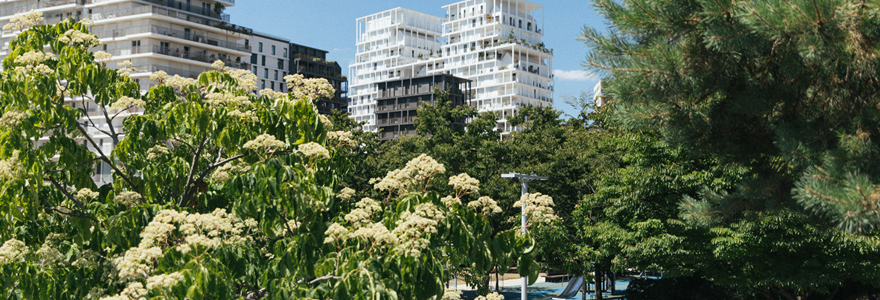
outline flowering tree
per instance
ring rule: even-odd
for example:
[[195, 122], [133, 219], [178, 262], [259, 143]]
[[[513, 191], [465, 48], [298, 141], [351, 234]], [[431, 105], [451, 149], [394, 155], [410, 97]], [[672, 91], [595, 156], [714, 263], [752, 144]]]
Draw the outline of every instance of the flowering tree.
[[[432, 184], [446, 169], [425, 154], [374, 182], [374, 188], [386, 196], [381, 199], [351, 199], [355, 191], [338, 186], [338, 177], [350, 167], [345, 155], [354, 145], [350, 132], [332, 131], [333, 123], [317, 113], [312, 101], [335, 93], [325, 80], [305, 79], [297, 74], [285, 77], [292, 91], [286, 94], [265, 90], [255, 94], [256, 76], [245, 70], [232, 70], [219, 63], [195, 80], [158, 72], [150, 77], [160, 83], [142, 95], [138, 83], [129, 78], [130, 63], [115, 71], [105, 67], [111, 56], [87, 51], [100, 43], [87, 29], [87, 25], [69, 20], [55, 25], [39, 25], [42, 17], [36, 13], [17, 20], [10, 28], [24, 31], [11, 45], [0, 83], [0, 102], [3, 106], [0, 133], [0, 229], [0, 293], [8, 299], [228, 299], [232, 298], [323, 299], [424, 299], [444, 295], [443, 283], [454, 270], [487, 271], [494, 255], [520, 256], [519, 265], [532, 266], [530, 237], [515, 234], [518, 228], [508, 229], [500, 246], [485, 216], [501, 210], [492, 199], [477, 196], [479, 182], [464, 173], [449, 179], [455, 195], [442, 196]], [[111, 121], [135, 107], [144, 112], [126, 117], [123, 130], [106, 129], [85, 109], [65, 105], [68, 100], [97, 103], [101, 119]], [[90, 177], [97, 162], [112, 168], [112, 184], [97, 186]], [[107, 153], [91, 135], [95, 129], [110, 137], [114, 149]], [[522, 271], [534, 279], [536, 268], [526, 268]]]

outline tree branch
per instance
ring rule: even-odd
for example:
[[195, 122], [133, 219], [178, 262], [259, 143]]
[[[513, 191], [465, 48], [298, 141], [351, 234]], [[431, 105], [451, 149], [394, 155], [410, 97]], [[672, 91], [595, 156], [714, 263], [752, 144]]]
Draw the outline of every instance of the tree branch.
[[[184, 186], [185, 193], [184, 195], [190, 194], [190, 190], [194, 188], [196, 184], [202, 182], [209, 172], [222, 165], [232, 161], [243, 157], [249, 155], [249, 153], [243, 153], [245, 154], [240, 154], [210, 165], [204, 170], [200, 173], [198, 179], [193, 183], [193, 187], [188, 188], [187, 186], [188, 184]], [[187, 198], [181, 200], [179, 206], [182, 207], [186, 205], [189, 200], [187, 195]]]
[[44, 178], [48, 180], [58, 189], [70, 200], [75, 204], [82, 210], [86, 210], [86, 209], [82, 203], [75, 199], [64, 187], [60, 185], [60, 183], [55, 180], [50, 176], [50, 177], [46, 178]]
[[88, 134], [84, 128], [78, 123], [76, 123], [77, 127], [86, 138], [93, 146], [96, 150], [100, 156], [100, 159], [104, 161], [115, 170], [118, 175], [131, 186], [134, 191], [140, 193], [138, 187], [132, 182], [128, 176], [116, 167], [116, 166], [103, 152], [103, 151], [94, 141]]
[[210, 139], [208, 137], [204, 137], [198, 148], [197, 148], [192, 160], [189, 172], [187, 176], [187, 180], [183, 187], [184, 187], [184, 193], [180, 196], [181, 198], [179, 202], [179, 207], [183, 207], [188, 201], [188, 196], [190, 189], [189, 187], [192, 182], [192, 178], [194, 174], [195, 169], [202, 151]]

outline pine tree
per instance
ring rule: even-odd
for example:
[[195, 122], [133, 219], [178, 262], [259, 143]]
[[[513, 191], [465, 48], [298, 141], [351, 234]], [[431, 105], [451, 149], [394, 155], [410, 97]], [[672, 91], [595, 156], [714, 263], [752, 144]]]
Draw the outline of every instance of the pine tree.
[[[878, 146], [880, 108], [877, 45], [880, 30], [878, 5], [864, 1], [800, 0], [732, 1], [705, 0], [695, 1], [626, 0], [622, 1], [595, 1], [595, 6], [612, 24], [609, 34], [585, 28], [582, 39], [592, 49], [585, 65], [604, 74], [603, 90], [612, 111], [610, 117], [623, 130], [655, 130], [659, 142], [684, 155], [672, 159], [687, 161], [707, 159], [725, 169], [743, 171], [729, 187], [707, 186], [677, 200], [679, 216], [667, 215], [667, 224], [681, 224], [683, 241], [658, 246], [689, 251], [671, 252], [672, 258], [661, 261], [656, 267], [667, 270], [692, 268], [720, 284], [742, 286], [768, 298], [783, 297], [789, 299], [833, 296], [842, 286], [851, 282], [875, 285], [879, 280], [872, 270], [880, 263], [874, 242], [878, 218], [880, 163]], [[648, 257], [653, 254], [632, 252], [626, 255]], [[694, 239], [708, 242], [701, 247]]]

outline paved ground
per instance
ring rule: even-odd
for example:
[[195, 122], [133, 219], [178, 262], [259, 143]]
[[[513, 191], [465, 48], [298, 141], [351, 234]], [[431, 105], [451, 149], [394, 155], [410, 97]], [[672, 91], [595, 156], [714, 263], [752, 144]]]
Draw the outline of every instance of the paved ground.
[[[568, 282], [555, 283], [545, 282], [543, 276], [537, 280], [535, 284], [528, 286], [528, 300], [549, 300], [553, 297], [557, 296], [563, 291]], [[499, 281], [499, 286], [506, 300], [521, 300], [520, 288], [521, 280], [518, 279]], [[473, 299], [477, 296], [475, 292], [470, 290], [470, 288], [461, 285], [457, 288], [464, 290], [462, 298], [466, 300]], [[618, 292], [616, 294], [620, 295], [627, 288], [629, 281], [617, 281], [615, 287]], [[570, 300], [579, 300], [583, 298], [580, 293]], [[595, 295], [591, 293], [587, 293], [587, 299], [594, 299]], [[493, 280], [490, 285], [494, 290], [495, 284]], [[592, 289], [591, 285], [588, 289]]]

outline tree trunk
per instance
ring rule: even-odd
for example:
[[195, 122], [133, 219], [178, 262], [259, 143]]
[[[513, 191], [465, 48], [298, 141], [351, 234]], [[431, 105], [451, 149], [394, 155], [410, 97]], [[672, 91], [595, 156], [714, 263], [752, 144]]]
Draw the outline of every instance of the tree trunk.
[[495, 267], [496, 275], [496, 292], [500, 292], [499, 285], [499, 277], [500, 269], [499, 271], [498, 266], [496, 263]]
[[602, 289], [603, 277], [603, 273], [600, 265], [596, 264], [595, 266], [594, 264], [594, 276], [595, 286], [596, 300], [603, 300]]

